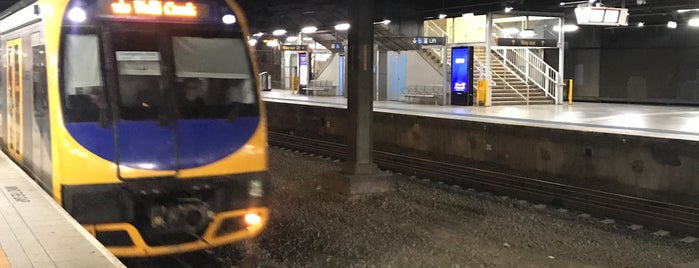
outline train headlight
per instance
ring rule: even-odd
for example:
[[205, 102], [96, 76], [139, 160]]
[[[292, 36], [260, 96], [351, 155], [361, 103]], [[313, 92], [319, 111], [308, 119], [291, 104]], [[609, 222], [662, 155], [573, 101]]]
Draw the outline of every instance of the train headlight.
[[251, 180], [249, 183], [249, 195], [253, 197], [261, 197], [264, 195], [264, 191], [263, 182], [260, 180]]
[[236, 23], [237, 20], [235, 16], [231, 14], [227, 14], [222, 17], [222, 19], [223, 23], [228, 25]]
[[86, 11], [79, 7], [73, 7], [68, 13], [68, 19], [74, 22], [80, 23], [85, 21], [87, 16]]
[[262, 221], [262, 217], [254, 213], [249, 213], [244, 216], [245, 223], [251, 226], [254, 225], [259, 225]]

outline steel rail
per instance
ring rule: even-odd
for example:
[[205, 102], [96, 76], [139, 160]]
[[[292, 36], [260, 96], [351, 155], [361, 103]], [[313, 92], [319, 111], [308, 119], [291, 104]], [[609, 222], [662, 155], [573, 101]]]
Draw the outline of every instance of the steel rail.
[[[699, 208], [658, 201], [547, 181], [449, 163], [442, 162], [400, 154], [374, 150], [374, 162], [381, 168], [409, 175], [413, 175], [466, 188], [476, 188], [480, 190], [513, 197], [592, 213], [598, 216], [611, 218], [627, 222], [684, 234], [699, 235]], [[269, 132], [269, 144], [337, 159], [346, 159], [346, 146], [342, 144], [275, 132]]]

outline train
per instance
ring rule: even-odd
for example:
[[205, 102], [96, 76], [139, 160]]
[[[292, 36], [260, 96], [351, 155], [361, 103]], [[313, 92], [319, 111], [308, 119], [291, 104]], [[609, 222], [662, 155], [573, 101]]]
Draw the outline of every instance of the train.
[[153, 0], [21, 0], [0, 14], [0, 51], [2, 55], [0, 83], [0, 143], [7, 154], [33, 177], [42, 188], [90, 233], [118, 258], [154, 257], [204, 250], [251, 240], [262, 232], [270, 219], [266, 200], [271, 182], [268, 170], [267, 127], [253, 52], [247, 43], [250, 35], [243, 10], [232, 0], [157, 1]]

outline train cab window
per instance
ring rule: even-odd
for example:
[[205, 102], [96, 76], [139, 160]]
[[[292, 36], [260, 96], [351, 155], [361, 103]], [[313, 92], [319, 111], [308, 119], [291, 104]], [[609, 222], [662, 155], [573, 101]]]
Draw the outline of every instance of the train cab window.
[[64, 53], [63, 71], [64, 79], [64, 108], [65, 120], [68, 122], [96, 122], [102, 119], [106, 119], [108, 109], [103, 81], [101, 72], [99, 43], [97, 35], [89, 34], [84, 35], [72, 34], [66, 34], [64, 44], [65, 48]]
[[209, 38], [173, 36], [172, 41], [175, 66], [175, 86], [178, 91], [180, 117], [184, 119], [197, 118], [222, 118], [233, 119], [239, 116], [255, 116], [259, 112], [256, 105], [255, 84], [248, 63], [245, 44], [241, 39], [227, 38]]
[[162, 88], [164, 88], [161, 67], [161, 55], [158, 49], [157, 41], [154, 34], [135, 32], [121, 32], [115, 40], [114, 46], [118, 72], [119, 98], [119, 105], [120, 117], [125, 120], [153, 120], [157, 119], [164, 105], [163, 100]]

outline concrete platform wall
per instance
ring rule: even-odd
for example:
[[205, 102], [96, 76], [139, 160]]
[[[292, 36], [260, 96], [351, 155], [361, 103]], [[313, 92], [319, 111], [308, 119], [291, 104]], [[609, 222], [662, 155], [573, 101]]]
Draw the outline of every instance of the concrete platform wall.
[[[516, 126], [381, 113], [375, 112], [373, 128], [375, 149], [421, 157], [474, 167], [509, 172], [520, 175], [583, 187], [694, 206], [699, 206], [699, 142], [662, 139], [623, 135]], [[344, 142], [347, 124], [344, 109], [267, 102], [270, 131], [285, 133], [336, 142]]]

